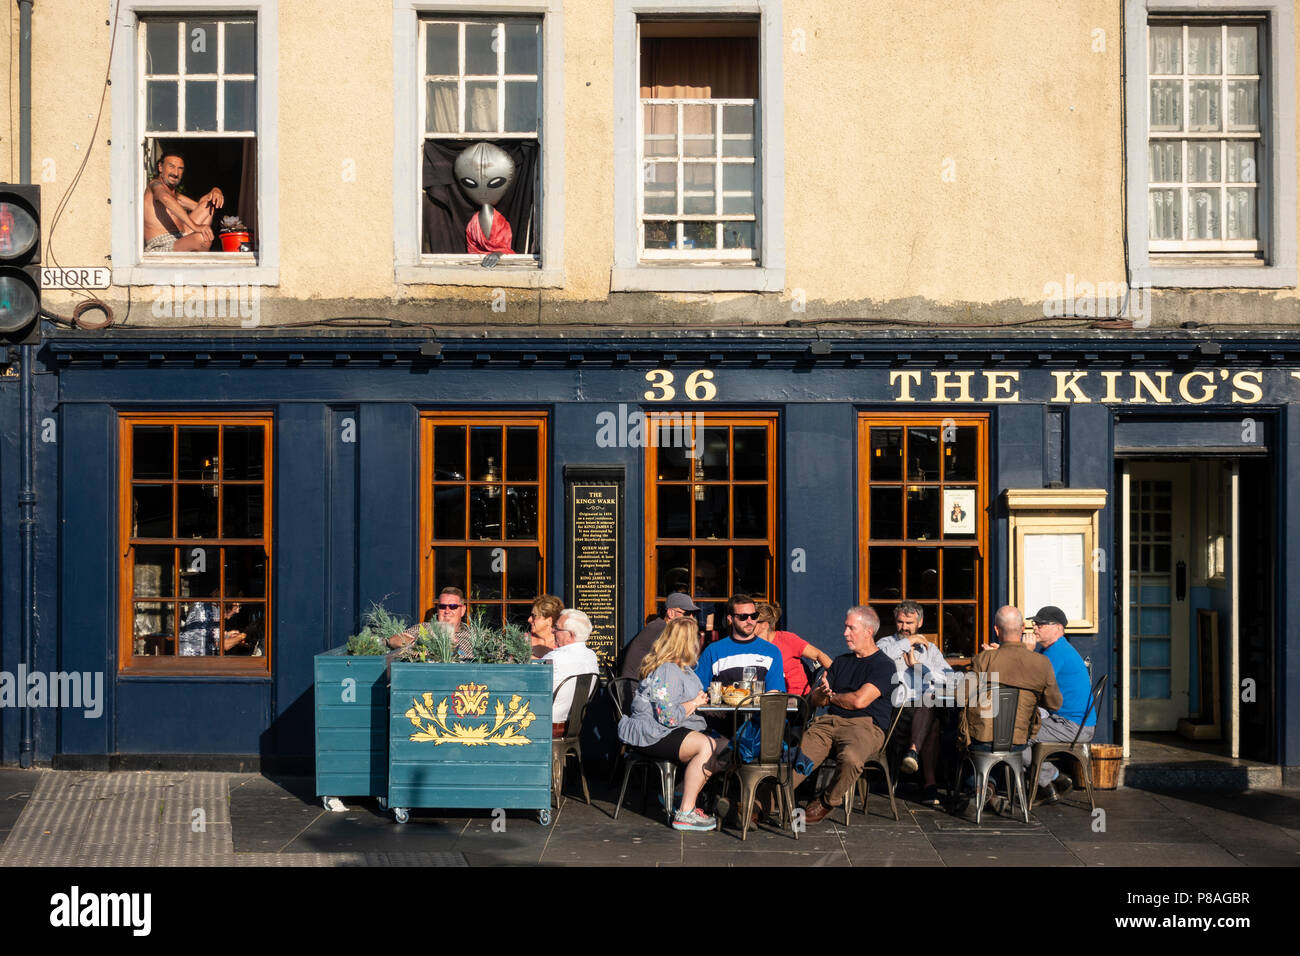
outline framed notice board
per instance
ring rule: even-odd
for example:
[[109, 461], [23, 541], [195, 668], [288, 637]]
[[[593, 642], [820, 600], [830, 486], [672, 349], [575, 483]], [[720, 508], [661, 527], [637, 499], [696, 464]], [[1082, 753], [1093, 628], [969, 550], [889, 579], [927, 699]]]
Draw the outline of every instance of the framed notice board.
[[593, 629], [587, 643], [602, 664], [615, 665], [621, 646], [622, 593], [625, 471], [622, 465], [565, 465], [564, 470], [565, 492], [566, 606], [584, 611], [592, 621]]

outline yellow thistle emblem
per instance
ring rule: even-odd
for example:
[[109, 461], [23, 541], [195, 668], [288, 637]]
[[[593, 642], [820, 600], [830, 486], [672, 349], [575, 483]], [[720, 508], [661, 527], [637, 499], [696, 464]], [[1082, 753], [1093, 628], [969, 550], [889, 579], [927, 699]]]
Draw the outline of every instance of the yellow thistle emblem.
[[[507, 706], [497, 697], [491, 724], [485, 723], [464, 724], [457, 722], [448, 725], [448, 700], [445, 696], [435, 707], [432, 693], [427, 692], [412, 700], [413, 706], [404, 714], [418, 730], [408, 738], [412, 741], [430, 741], [437, 745], [444, 743], [456, 743], [472, 746], [491, 744], [506, 746], [515, 745], [526, 745], [532, 742], [523, 732], [536, 718], [530, 707], [530, 701], [525, 701], [518, 695], [512, 695]], [[458, 687], [453, 697], [457, 701], [456, 710], [457, 716], [486, 714], [488, 691], [486, 685], [469, 684]], [[460, 714], [462, 693], [467, 714]], [[472, 705], [476, 710], [467, 709]]]
[[472, 716], [483, 716], [486, 712], [488, 696], [488, 688], [485, 684], [470, 683], [457, 686], [453, 696], [452, 707], [457, 717]]

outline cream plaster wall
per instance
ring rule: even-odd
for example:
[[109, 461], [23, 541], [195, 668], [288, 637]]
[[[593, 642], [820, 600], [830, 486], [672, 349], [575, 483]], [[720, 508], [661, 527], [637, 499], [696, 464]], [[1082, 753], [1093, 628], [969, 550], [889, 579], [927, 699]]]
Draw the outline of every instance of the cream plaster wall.
[[[912, 300], [938, 307], [1041, 301], [1045, 283], [1077, 280], [1116, 282], [1124, 280], [1121, 3], [1116, 0], [968, 0], [901, 5], [880, 0], [785, 0], [784, 25], [787, 291], [800, 289], [809, 301], [858, 315], [866, 305]], [[279, 5], [280, 287], [265, 290], [264, 299], [363, 301], [378, 305], [426, 298], [480, 303], [491, 290], [399, 285], [393, 281], [392, 172], [392, 4], [387, 0], [281, 0]], [[509, 294], [511, 302], [533, 302], [539, 314], [551, 304], [620, 302], [608, 293], [613, 251], [613, 53], [610, 3], [566, 3], [564, 16], [565, 182], [564, 288]], [[80, 0], [42, 0], [35, 6], [33, 177], [42, 181], [46, 228], [88, 150], [108, 59], [107, 3]], [[61, 265], [103, 265], [109, 253], [109, 106], [107, 99], [90, 160], [54, 234], [54, 256]], [[17, 11], [11, 6], [6, 20], [9, 87], [0, 130], [17, 139]], [[691, 296], [660, 301], [714, 304], [720, 315], [760, 296]], [[0, 151], [7, 179], [17, 178], [15, 142]], [[46, 298], [56, 308], [71, 300], [51, 291]], [[356, 164], [353, 181], [343, 175], [348, 159]], [[104, 298], [125, 299], [125, 289], [113, 289]]]

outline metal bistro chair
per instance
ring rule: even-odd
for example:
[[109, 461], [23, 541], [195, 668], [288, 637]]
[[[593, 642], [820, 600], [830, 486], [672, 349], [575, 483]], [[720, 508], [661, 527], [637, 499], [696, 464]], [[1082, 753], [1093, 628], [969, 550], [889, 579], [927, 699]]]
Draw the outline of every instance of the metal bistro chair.
[[1022, 689], [1009, 686], [995, 686], [991, 689], [995, 695], [997, 709], [994, 716], [993, 751], [966, 750], [957, 766], [957, 778], [954, 782], [953, 793], [958, 791], [962, 766], [969, 761], [976, 771], [976, 824], [981, 823], [989, 776], [995, 766], [1002, 763], [1006, 772], [1006, 782], [1009, 794], [1013, 776], [1015, 784], [1015, 793], [1019, 798], [1025, 821], [1029, 824], [1029, 807], [1025, 797], [1023, 780], [1025, 769], [1023, 757], [1024, 745], [1014, 746], [1013, 739], [1018, 703]]
[[552, 803], [558, 808], [562, 795], [564, 771], [570, 756], [576, 759], [585, 802], [590, 805], [591, 801], [582, 761], [580, 738], [588, 706], [595, 695], [598, 684], [598, 674], [578, 674], [565, 678], [553, 694], [553, 701], [567, 684], [574, 682], [572, 700], [567, 717], [565, 737], [552, 739]]
[[[800, 724], [806, 723], [808, 702], [800, 696], [781, 692], [770, 692], [760, 695], [749, 695], [733, 711], [732, 760], [723, 780], [721, 792], [726, 793], [731, 778], [738, 780], [740, 794], [739, 817], [741, 821], [742, 841], [746, 840], [753, 805], [759, 785], [769, 779], [776, 779], [781, 826], [793, 831], [796, 841], [800, 835], [793, 825], [793, 764], [783, 759], [783, 746], [790, 717], [789, 702], [796, 702], [795, 716]], [[758, 760], [750, 763], [740, 763], [735, 748], [736, 736], [744, 719], [749, 719], [741, 710], [757, 698], [759, 709], [760, 750]]]
[[[655, 758], [623, 743], [620, 756], [624, 764], [623, 779], [613, 816], [616, 820], [624, 798], [631, 773], [634, 768], [640, 767], [642, 771], [643, 814], [648, 806], [648, 795], [645, 785], [645, 778], [651, 768], [657, 769], [660, 777], [662, 795], [668, 824], [672, 824], [674, 808], [677, 770], [678, 765], [676, 761]], [[618, 720], [630, 713], [632, 700], [640, 683], [636, 678], [620, 678], [610, 683], [610, 695], [615, 707]]]
[[1104, 674], [1095, 683], [1079, 729], [1072, 741], [1068, 744], [1062, 741], [1045, 741], [1035, 742], [1033, 746], [1031, 775], [1032, 781], [1029, 804], [1031, 810], [1035, 802], [1038, 789], [1038, 776], [1042, 765], [1047, 757], [1062, 754], [1069, 754], [1078, 761], [1086, 787], [1091, 811], [1095, 810], [1090, 755], [1090, 742], [1078, 740], [1091, 713], [1100, 713], [1100, 703], [1109, 675]]
[[896, 804], [893, 781], [889, 764], [888, 749], [903, 712], [904, 707], [893, 707], [893, 713], [887, 733], [880, 749], [866, 760], [858, 778], [846, 793], [844, 803], [846, 829], [849, 825], [855, 794], [861, 793], [863, 817], [867, 817], [870, 786], [867, 772], [874, 768], [883, 771], [892, 814], [895, 821], [900, 819]]

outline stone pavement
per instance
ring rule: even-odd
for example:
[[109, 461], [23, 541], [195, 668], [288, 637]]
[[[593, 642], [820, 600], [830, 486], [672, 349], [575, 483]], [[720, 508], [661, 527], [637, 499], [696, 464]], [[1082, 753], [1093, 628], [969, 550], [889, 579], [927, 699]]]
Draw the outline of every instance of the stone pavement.
[[1072, 794], [1057, 807], [1036, 807], [1030, 823], [987, 815], [981, 828], [974, 825], [972, 811], [962, 818], [899, 800], [900, 821], [891, 820], [886, 796], [873, 793], [869, 818], [856, 812], [847, 828], [839, 811], [795, 838], [766, 825], [741, 842], [738, 830], [683, 834], [666, 827], [653, 799], [644, 815], [638, 793], [613, 821], [614, 791], [594, 772], [592, 807], [570, 797], [545, 828], [529, 812], [413, 812], [409, 824], [398, 826], [370, 800], [351, 801], [347, 813], [327, 813], [315, 798], [311, 778], [268, 778], [255, 774], [157, 772], [117, 773], [0, 769], [0, 866], [466, 866], [502, 864], [708, 866], [1067, 866], [1220, 867], [1300, 865], [1300, 791], [1217, 792], [1123, 790], [1099, 793], [1100, 817], [1090, 816], [1085, 798]]

